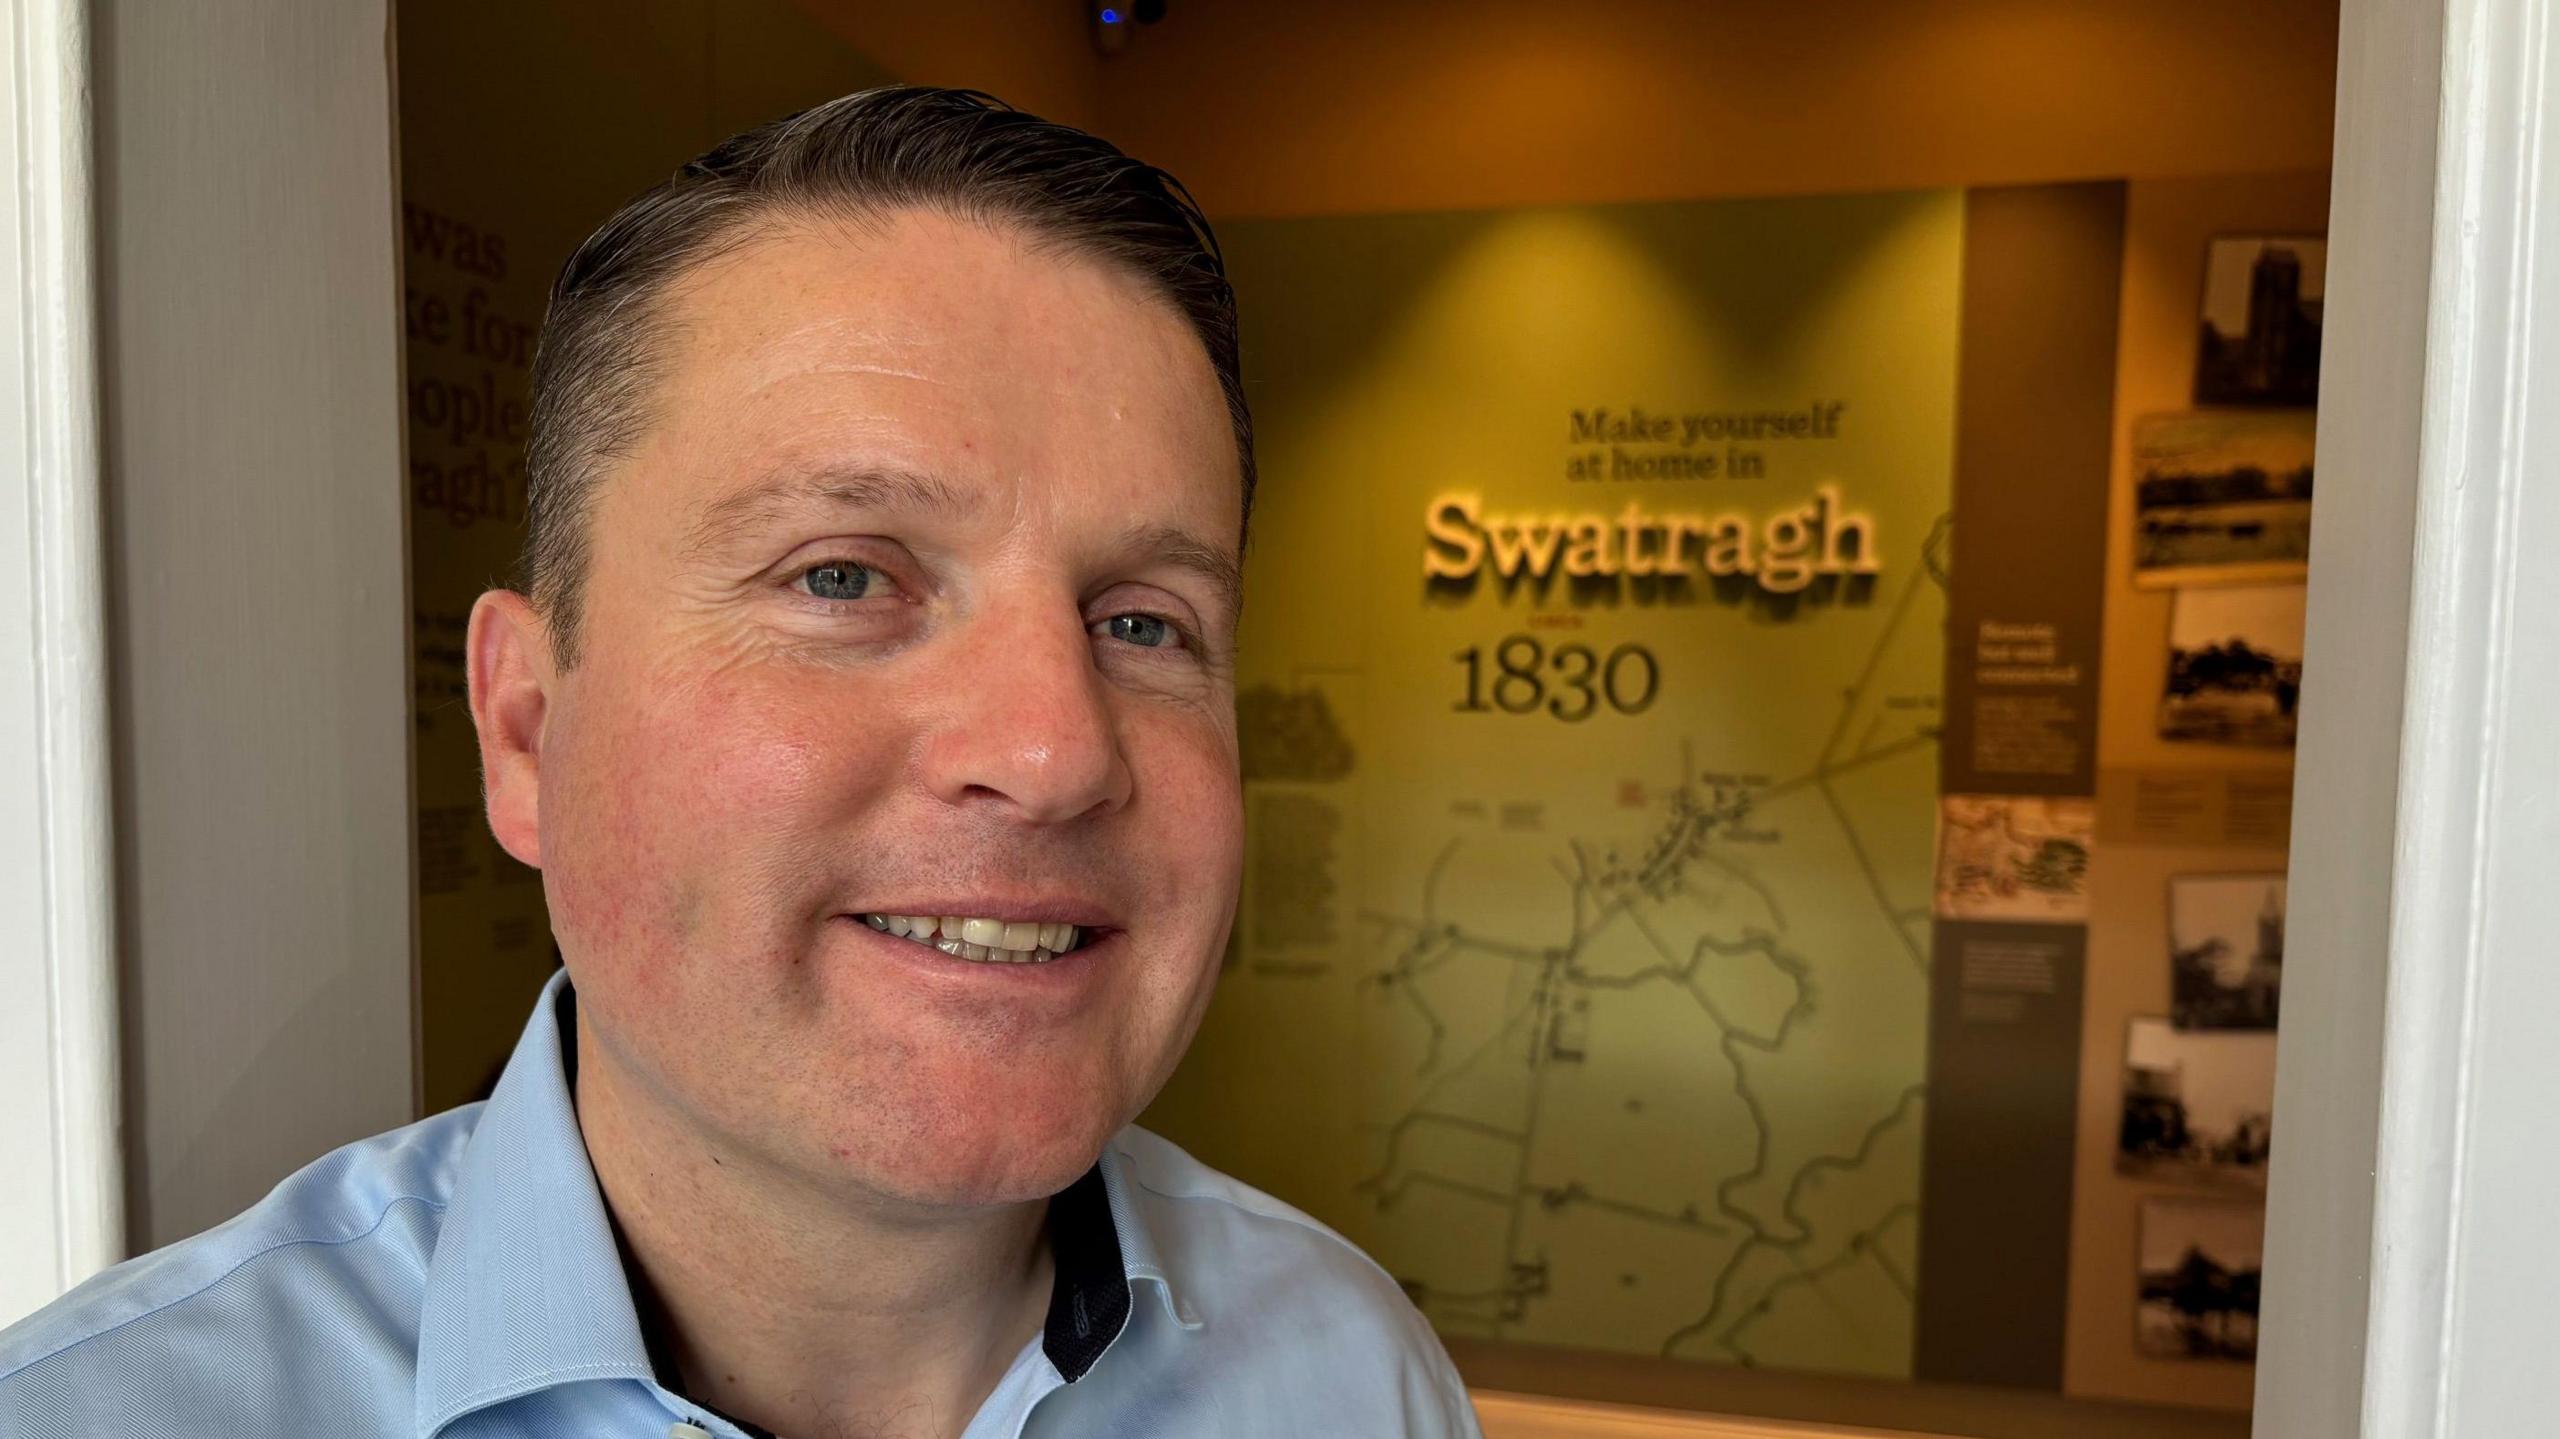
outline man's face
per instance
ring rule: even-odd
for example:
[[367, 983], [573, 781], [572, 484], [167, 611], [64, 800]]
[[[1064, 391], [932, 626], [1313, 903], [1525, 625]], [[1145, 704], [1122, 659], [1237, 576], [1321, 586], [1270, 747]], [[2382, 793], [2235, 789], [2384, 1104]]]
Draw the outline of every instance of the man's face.
[[[1233, 913], [1242, 838], [1231, 673], [1241, 486], [1226, 406], [1202, 347], [1177, 312], [1117, 269], [938, 213], [906, 213], [870, 229], [818, 222], [787, 226], [716, 259], [675, 288], [667, 366], [644, 440], [601, 481], [575, 669], [549, 677], [540, 732], [537, 857], [599, 1063], [717, 1146], [848, 1191], [929, 1204], [1014, 1203], [1061, 1189], [1158, 1090], [1199, 1024]], [[895, 933], [893, 919], [998, 921], [976, 958]], [[1042, 960], [1060, 934], [1041, 925], [1075, 925], [1082, 947]]]

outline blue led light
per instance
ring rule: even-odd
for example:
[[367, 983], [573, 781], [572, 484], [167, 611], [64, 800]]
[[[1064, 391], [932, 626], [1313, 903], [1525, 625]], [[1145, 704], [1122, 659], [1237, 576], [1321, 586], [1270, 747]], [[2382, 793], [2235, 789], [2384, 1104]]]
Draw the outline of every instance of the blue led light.
[[1118, 10], [1111, 8], [1104, 8], [1100, 14], [1101, 22], [1107, 25], [1113, 25], [1120, 22], [1121, 16]]

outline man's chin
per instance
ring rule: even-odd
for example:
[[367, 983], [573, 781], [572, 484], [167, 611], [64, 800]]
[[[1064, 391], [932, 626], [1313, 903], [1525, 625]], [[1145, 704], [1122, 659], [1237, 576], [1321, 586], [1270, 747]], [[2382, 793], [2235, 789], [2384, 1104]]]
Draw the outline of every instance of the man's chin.
[[922, 1143], [891, 1146], [868, 1164], [859, 1164], [844, 1177], [893, 1200], [921, 1208], [951, 1210], [1010, 1206], [1045, 1200], [1070, 1186], [1094, 1165], [1113, 1128], [1094, 1120], [1025, 1133], [1001, 1127], [964, 1136], [947, 1133], [925, 1135]]

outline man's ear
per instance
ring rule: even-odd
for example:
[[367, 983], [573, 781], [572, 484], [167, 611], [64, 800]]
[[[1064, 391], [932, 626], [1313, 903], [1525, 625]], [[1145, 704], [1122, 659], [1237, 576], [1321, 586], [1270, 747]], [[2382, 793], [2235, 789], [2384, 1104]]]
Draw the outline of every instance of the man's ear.
[[493, 589], [480, 596], [471, 613], [466, 643], [470, 705], [478, 736], [488, 820], [495, 838], [510, 855], [530, 866], [541, 867], [540, 800], [542, 745], [554, 674], [547, 627], [524, 595]]

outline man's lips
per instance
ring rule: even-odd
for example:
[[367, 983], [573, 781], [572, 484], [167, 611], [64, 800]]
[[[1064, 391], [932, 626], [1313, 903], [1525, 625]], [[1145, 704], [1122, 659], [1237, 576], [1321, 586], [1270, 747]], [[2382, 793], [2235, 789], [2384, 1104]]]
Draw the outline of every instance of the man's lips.
[[1061, 923], [868, 914], [861, 917], [874, 930], [934, 948], [953, 957], [978, 962], [1043, 963], [1078, 949], [1086, 934], [1080, 927]]
[[1089, 905], [1045, 901], [1016, 904], [960, 904], [857, 912], [851, 916], [877, 932], [931, 948], [956, 959], [982, 963], [1043, 964], [1079, 949], [1108, 928]]
[[877, 898], [874, 903], [844, 912], [858, 918], [865, 914], [950, 917], [983, 917], [1005, 922], [1062, 923], [1090, 929], [1122, 927], [1112, 909], [1094, 900], [1061, 891], [965, 894], [931, 893]]

